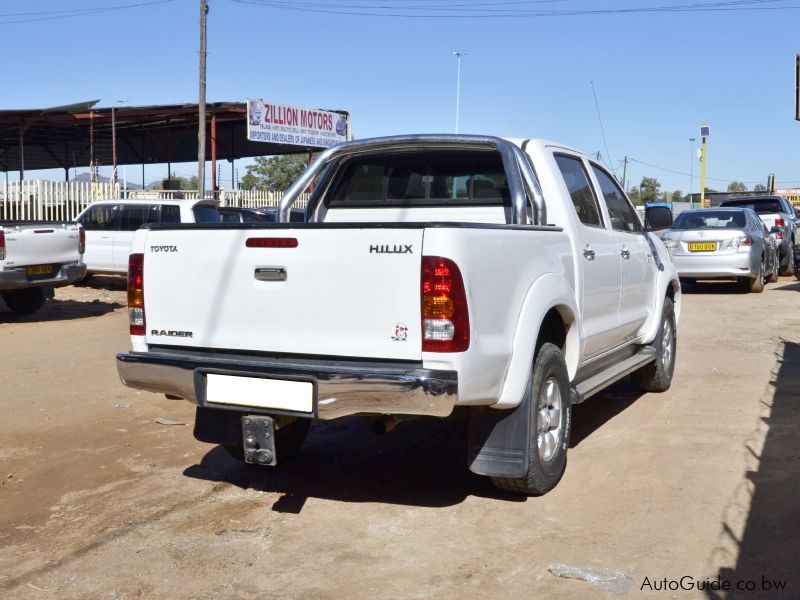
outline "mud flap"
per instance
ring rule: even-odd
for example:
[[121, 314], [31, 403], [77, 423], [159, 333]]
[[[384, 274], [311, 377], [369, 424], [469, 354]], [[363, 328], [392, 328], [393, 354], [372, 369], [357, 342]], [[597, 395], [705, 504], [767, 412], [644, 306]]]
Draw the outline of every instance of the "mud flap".
[[521, 477], [526, 474], [528, 469], [530, 430], [532, 422], [530, 394], [525, 394], [525, 400], [515, 408], [510, 410], [499, 410], [488, 408], [479, 413], [472, 415], [469, 422], [469, 467], [472, 472], [481, 475], [512, 478]]
[[[512, 410], [497, 410], [488, 408], [471, 416], [469, 423], [468, 458], [470, 470], [476, 474], [494, 477], [517, 478], [527, 474], [533, 416], [530, 412], [531, 408], [531, 396], [528, 390], [522, 403]], [[576, 405], [578, 398], [575, 389], [570, 388], [570, 402]]]

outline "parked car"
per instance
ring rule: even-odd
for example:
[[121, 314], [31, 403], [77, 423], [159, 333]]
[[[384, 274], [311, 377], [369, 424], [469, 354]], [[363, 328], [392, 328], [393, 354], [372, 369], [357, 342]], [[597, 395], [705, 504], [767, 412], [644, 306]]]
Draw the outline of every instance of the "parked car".
[[222, 220], [217, 210], [217, 200], [152, 200], [120, 199], [94, 202], [80, 213], [76, 219], [86, 231], [86, 248], [84, 259], [88, 274], [101, 273], [112, 273], [123, 274], [127, 273], [130, 246], [136, 230], [145, 223], [217, 223]]
[[780, 274], [789, 275], [795, 273], [795, 254], [796, 230], [800, 223], [797, 218], [793, 207], [783, 196], [758, 196], [754, 197], [739, 197], [721, 202], [719, 207], [731, 207], [752, 209], [771, 231], [774, 226], [781, 229], [774, 233], [779, 243], [780, 267]]
[[777, 245], [764, 223], [755, 212], [748, 208], [716, 208], [685, 211], [676, 217], [670, 229], [663, 232], [661, 237], [681, 278], [688, 281], [722, 279], [735, 279], [747, 290], [758, 293], [762, 292], [766, 281], [777, 281], [779, 261]]
[[30, 222], [0, 222], [0, 295], [8, 307], [17, 314], [28, 314], [40, 309], [47, 299], [54, 296], [53, 288], [71, 284], [85, 277], [86, 267], [81, 261], [85, 243], [85, 236], [82, 226], [72, 223]]
[[[286, 193], [277, 212], [281, 226], [212, 227], [153, 224], [136, 231], [130, 259], [129, 281], [131, 352], [116, 356], [121, 381], [130, 387], [182, 397], [198, 405], [194, 431], [198, 440], [220, 444], [245, 462], [271, 466], [300, 447], [311, 420], [364, 414], [386, 424], [413, 416], [447, 417], [458, 407], [470, 414], [469, 466], [474, 473], [490, 476], [498, 488], [526, 494], [543, 494], [556, 485], [565, 470], [573, 407], [629, 373], [640, 390], [658, 393], [670, 388], [676, 356], [676, 327], [682, 301], [678, 275], [662, 242], [646, 230], [614, 176], [592, 157], [562, 145], [538, 140], [509, 140], [486, 136], [420, 135], [347, 142], [323, 151]], [[291, 206], [316, 177], [320, 177], [307, 209], [310, 223], [288, 224]], [[152, 249], [173, 244], [180, 252], [165, 254]]]
[[221, 217], [221, 222], [226, 223], [259, 223], [274, 222], [274, 219], [270, 219], [268, 216], [256, 209], [251, 208], [229, 207], [218, 207], [218, 211]]

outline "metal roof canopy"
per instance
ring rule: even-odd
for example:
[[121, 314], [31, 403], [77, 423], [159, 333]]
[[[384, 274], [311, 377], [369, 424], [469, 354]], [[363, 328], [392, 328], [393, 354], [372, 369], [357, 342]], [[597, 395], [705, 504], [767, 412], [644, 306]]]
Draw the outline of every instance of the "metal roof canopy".
[[[99, 100], [43, 109], [0, 110], [0, 170], [19, 171], [22, 180], [25, 170], [88, 167], [92, 160], [101, 166], [111, 166], [113, 162], [113, 131], [116, 138], [116, 165], [196, 162], [198, 153], [197, 133], [199, 121], [197, 104], [184, 104], [93, 108]], [[302, 153], [324, 149], [320, 147], [309, 147], [248, 141], [246, 135], [246, 103], [218, 102], [207, 104], [207, 140], [206, 160], [233, 160], [256, 156]], [[346, 111], [332, 111], [349, 116]]]

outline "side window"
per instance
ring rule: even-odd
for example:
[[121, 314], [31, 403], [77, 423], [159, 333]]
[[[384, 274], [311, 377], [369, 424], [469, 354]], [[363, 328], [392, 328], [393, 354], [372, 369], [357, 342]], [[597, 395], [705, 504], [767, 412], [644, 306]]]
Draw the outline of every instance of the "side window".
[[603, 227], [602, 219], [600, 214], [599, 207], [581, 160], [577, 158], [564, 155], [555, 155], [556, 161], [571, 197], [577, 215], [583, 224], [596, 227]]
[[641, 233], [642, 229], [641, 222], [635, 210], [630, 204], [622, 191], [616, 182], [603, 170], [592, 164], [593, 171], [598, 181], [610, 215], [612, 228], [615, 230], [631, 233]]
[[81, 219], [81, 223], [85, 230], [90, 231], [101, 231], [114, 229], [116, 219], [119, 209], [119, 205], [99, 205], [91, 208]]
[[136, 230], [147, 221], [150, 205], [130, 205], [123, 205], [120, 221], [120, 225], [119, 230], [124, 231], [134, 231]]
[[175, 205], [161, 205], [161, 223], [180, 223], [180, 207]]

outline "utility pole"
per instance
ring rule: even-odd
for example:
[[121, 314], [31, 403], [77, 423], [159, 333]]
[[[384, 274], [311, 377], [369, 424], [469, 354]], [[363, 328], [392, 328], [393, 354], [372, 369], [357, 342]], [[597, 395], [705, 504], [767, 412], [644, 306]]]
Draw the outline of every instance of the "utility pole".
[[205, 191], [205, 167], [206, 145], [206, 41], [206, 25], [208, 9], [208, 5], [206, 0], [200, 0], [200, 41], [199, 64], [199, 90], [198, 113], [199, 120], [198, 129], [198, 194], [200, 198], [204, 197]]
[[690, 208], [694, 208], [693, 195], [692, 197], [693, 185], [693, 168], [694, 160], [696, 159], [695, 154], [694, 143], [696, 138], [689, 138], [690, 144], [690, 179], [689, 194]]
[[456, 104], [455, 133], [458, 134], [459, 132], [460, 106], [460, 82], [461, 62], [461, 58], [467, 54], [465, 52], [457, 51], [453, 51], [453, 55], [457, 57], [457, 83]]

